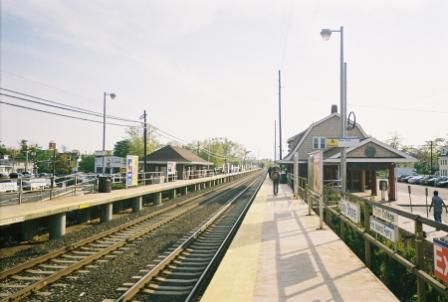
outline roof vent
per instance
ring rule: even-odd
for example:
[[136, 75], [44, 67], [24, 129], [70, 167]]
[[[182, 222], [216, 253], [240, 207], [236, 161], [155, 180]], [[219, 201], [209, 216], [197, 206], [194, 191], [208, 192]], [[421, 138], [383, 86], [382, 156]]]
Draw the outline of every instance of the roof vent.
[[337, 113], [338, 109], [338, 106], [333, 104], [331, 107], [331, 114], [336, 113]]

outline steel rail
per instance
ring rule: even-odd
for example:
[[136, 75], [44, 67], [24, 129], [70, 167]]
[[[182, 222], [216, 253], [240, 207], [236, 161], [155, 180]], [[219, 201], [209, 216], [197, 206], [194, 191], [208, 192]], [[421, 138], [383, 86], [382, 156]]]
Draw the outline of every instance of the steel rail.
[[[230, 183], [227, 187], [222, 187], [216, 192], [205, 192], [189, 199], [172, 205], [158, 211], [132, 221], [125, 224], [103, 232], [69, 246], [34, 259], [31, 261], [12, 268], [2, 273], [2, 279], [5, 279], [13, 274], [19, 273], [27, 269], [61, 256], [66, 253], [77, 249], [88, 244], [112, 235], [115, 233], [122, 231], [150, 219], [163, 214], [208, 195], [213, 194], [209, 198], [214, 198], [227, 191], [231, 188], [237, 186], [254, 178], [256, 176], [252, 175], [249, 179], [244, 178], [234, 183]], [[178, 213], [152, 225], [139, 232], [100, 251], [92, 255], [87, 256], [81, 260], [34, 283], [2, 299], [1, 301], [17, 301], [31, 294], [63, 277], [72, 273], [82, 267], [116, 250], [132, 241], [137, 239], [145, 235], [183, 215], [189, 212], [193, 209], [204, 204], [198, 203], [186, 207], [185, 209], [179, 209]]]
[[196, 231], [185, 240], [175, 249], [148, 272], [124, 293], [120, 297], [115, 300], [116, 302], [129, 301], [149, 282], [155, 277], [162, 271], [188, 247], [195, 239], [212, 225], [216, 220], [220, 218], [223, 213], [226, 212], [233, 203], [251, 187], [252, 184], [245, 188], [240, 192], [233, 198], [214, 215], [206, 222]]
[[221, 258], [222, 254], [226, 251], [228, 246], [232, 240], [234, 236], [238, 230], [244, 218], [252, 204], [252, 203], [256, 196], [264, 181], [264, 177], [258, 185], [256, 189], [249, 199], [249, 201], [246, 205], [229, 232], [218, 249], [208, 265], [203, 272], [185, 300], [185, 302], [189, 302], [194, 300], [197, 295], [200, 288], [207, 279], [212, 272], [213, 267]]

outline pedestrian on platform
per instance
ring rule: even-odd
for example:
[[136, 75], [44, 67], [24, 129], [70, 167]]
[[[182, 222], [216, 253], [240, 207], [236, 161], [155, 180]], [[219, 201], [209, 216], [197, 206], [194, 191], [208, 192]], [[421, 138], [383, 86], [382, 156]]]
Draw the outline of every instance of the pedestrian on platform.
[[442, 223], [441, 217], [442, 211], [442, 205], [444, 206], [447, 214], [448, 214], [448, 209], [443, 200], [439, 197], [438, 192], [436, 189], [433, 194], [433, 195], [429, 211], [431, 211], [431, 209], [434, 205], [434, 220], [437, 222]]
[[273, 183], [273, 194], [276, 195], [278, 194], [278, 188], [280, 179], [280, 175], [279, 171], [275, 170], [271, 172], [272, 178], [271, 176]]

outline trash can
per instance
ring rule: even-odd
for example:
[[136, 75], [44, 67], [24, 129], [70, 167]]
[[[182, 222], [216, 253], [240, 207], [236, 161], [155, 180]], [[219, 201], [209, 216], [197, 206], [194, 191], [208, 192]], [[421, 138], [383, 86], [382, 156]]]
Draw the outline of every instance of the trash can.
[[98, 192], [105, 192], [103, 193], [111, 192], [112, 186], [112, 182], [110, 178], [105, 176], [101, 176], [100, 178], [99, 176]]

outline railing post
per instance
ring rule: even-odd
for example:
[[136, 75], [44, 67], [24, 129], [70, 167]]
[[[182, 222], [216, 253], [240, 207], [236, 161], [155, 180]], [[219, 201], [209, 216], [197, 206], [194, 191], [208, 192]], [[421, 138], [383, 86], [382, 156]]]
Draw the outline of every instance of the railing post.
[[19, 185], [20, 183], [19, 192], [19, 204], [23, 203], [22, 202], [23, 186], [23, 180], [21, 176], [20, 179]]
[[[416, 261], [416, 265], [418, 269], [422, 269], [424, 265], [424, 254], [423, 249], [424, 245], [423, 226], [421, 221], [420, 221], [418, 217], [415, 221], [415, 237]], [[425, 289], [426, 286], [424, 280], [420, 278], [417, 275], [417, 297], [419, 302], [426, 302]]]
[[74, 196], [76, 196], [76, 195], [77, 191], [76, 193], [77, 189], [77, 182], [78, 178], [77, 180], [77, 175], [75, 175], [75, 179], [74, 192]]
[[[371, 246], [370, 242], [366, 239], [364, 239], [364, 251], [365, 263], [368, 268], [371, 268]], [[363, 205], [364, 219], [364, 227], [366, 233], [370, 230], [370, 210], [369, 206], [365, 201]]]
[[308, 193], [308, 185], [306, 182], [305, 187], [305, 193], [304, 191], [305, 200], [308, 204], [308, 216], [311, 216], [312, 202], [312, 201]]

